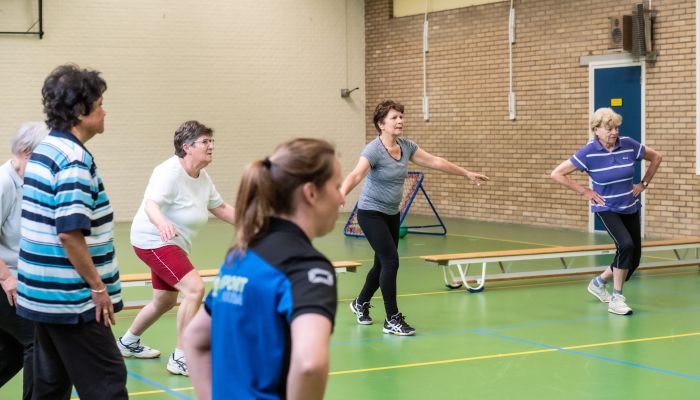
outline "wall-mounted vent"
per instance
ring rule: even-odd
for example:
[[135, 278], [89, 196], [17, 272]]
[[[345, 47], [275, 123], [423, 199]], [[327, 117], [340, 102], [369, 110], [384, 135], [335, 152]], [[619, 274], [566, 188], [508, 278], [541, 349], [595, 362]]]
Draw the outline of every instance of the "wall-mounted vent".
[[628, 51], [631, 51], [633, 47], [633, 15], [621, 15], [609, 17], [608, 42], [608, 49], [616, 49]]

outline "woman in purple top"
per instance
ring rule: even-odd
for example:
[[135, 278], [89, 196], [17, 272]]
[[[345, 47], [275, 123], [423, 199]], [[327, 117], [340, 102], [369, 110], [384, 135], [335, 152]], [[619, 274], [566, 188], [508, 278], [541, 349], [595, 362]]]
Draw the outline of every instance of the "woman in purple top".
[[[557, 182], [575, 191], [588, 200], [591, 205], [591, 209], [603, 224], [615, 243], [617, 251], [611, 266], [589, 282], [588, 292], [603, 302], [608, 303], [608, 312], [623, 315], [632, 314], [632, 309], [626, 304], [626, 300], [622, 293], [624, 282], [629, 279], [639, 264], [641, 256], [641, 233], [639, 213], [641, 206], [639, 195], [646, 189], [657, 171], [662, 159], [661, 155], [650, 147], [643, 145], [631, 138], [619, 136], [619, 126], [622, 121], [622, 117], [609, 108], [600, 108], [593, 113], [590, 125], [595, 138], [576, 152], [570, 159], [563, 162], [551, 172], [551, 177]], [[577, 170], [586, 172], [592, 180], [592, 189], [581, 185], [567, 176]], [[643, 159], [650, 162], [643, 179], [638, 184], [633, 181], [636, 162]], [[613, 295], [609, 294], [606, 288], [606, 281], [613, 277]]]
[[418, 165], [465, 177], [473, 184], [478, 186], [490, 178], [480, 174], [468, 171], [440, 157], [435, 156], [422, 149], [414, 142], [400, 137], [403, 131], [403, 105], [387, 99], [377, 106], [374, 113], [373, 122], [379, 137], [367, 144], [355, 168], [345, 179], [340, 190], [343, 196], [347, 195], [367, 176], [358, 203], [358, 221], [368, 241], [375, 252], [374, 265], [368, 273], [364, 286], [357, 298], [350, 303], [350, 308], [357, 318], [358, 323], [364, 325], [372, 324], [373, 320], [369, 315], [370, 301], [377, 289], [381, 288], [386, 314], [383, 329], [384, 333], [405, 336], [415, 334], [415, 330], [406, 322], [403, 314], [399, 312], [397, 304], [396, 282], [399, 265], [399, 260], [397, 251], [400, 223], [400, 212], [399, 207], [403, 191], [403, 183], [407, 173], [408, 160]]

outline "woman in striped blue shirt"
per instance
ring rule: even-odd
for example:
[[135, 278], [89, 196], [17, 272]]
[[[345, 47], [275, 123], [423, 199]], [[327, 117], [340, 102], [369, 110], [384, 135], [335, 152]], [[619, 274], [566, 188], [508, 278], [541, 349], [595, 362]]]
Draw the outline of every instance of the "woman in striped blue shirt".
[[[622, 121], [622, 117], [609, 108], [600, 108], [593, 113], [590, 125], [594, 138], [576, 152], [573, 156], [556, 167], [551, 174], [552, 179], [575, 191], [588, 200], [591, 205], [591, 210], [600, 220], [616, 244], [616, 253], [611, 266], [589, 283], [587, 291], [604, 303], [608, 303], [608, 312], [623, 315], [632, 314], [632, 309], [626, 304], [626, 300], [622, 293], [624, 282], [629, 279], [639, 264], [641, 256], [641, 238], [640, 215], [641, 203], [640, 194], [647, 189], [661, 162], [662, 158], [659, 153], [629, 137], [619, 136], [619, 126]], [[568, 175], [577, 170], [586, 172], [592, 180], [592, 188], [586, 187], [571, 179]], [[643, 179], [638, 183], [634, 183], [635, 164], [643, 159], [650, 162]], [[613, 295], [609, 294], [606, 288], [606, 282], [613, 277]]]

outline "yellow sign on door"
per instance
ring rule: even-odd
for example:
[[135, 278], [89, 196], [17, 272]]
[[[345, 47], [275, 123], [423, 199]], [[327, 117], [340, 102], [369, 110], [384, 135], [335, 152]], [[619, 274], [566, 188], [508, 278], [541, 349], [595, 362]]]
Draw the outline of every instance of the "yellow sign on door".
[[621, 107], [622, 105], [622, 98], [612, 98], [610, 101], [611, 108], [612, 107]]

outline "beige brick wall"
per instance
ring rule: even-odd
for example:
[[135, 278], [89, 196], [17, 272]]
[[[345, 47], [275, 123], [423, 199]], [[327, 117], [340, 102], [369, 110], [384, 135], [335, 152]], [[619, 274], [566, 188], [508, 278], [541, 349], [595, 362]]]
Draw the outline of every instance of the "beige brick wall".
[[[514, 90], [517, 96], [517, 121], [508, 119], [508, 2], [430, 13], [430, 50], [428, 58], [428, 82], [430, 101], [430, 122], [423, 122], [421, 110], [422, 82], [422, 15], [392, 19], [391, 0], [366, 0], [365, 5], [367, 114], [366, 123], [367, 141], [376, 136], [370, 121], [374, 106], [382, 99], [391, 98], [406, 104], [406, 135], [426, 150], [473, 170], [485, 173], [494, 180], [485, 187], [474, 189], [463, 178], [427, 171], [426, 188], [442, 215], [484, 220], [566, 227], [584, 230], [588, 228], [588, 206], [578, 195], [559, 186], [549, 178], [549, 172], [588, 140], [589, 69], [579, 65], [581, 56], [607, 54], [607, 16], [619, 14], [629, 14], [635, 1], [594, 0], [586, 2], [571, 0], [514, 1], [517, 12], [517, 42], [513, 48]], [[700, 177], [695, 175], [695, 0], [667, 0], [653, 3], [658, 12], [656, 31], [656, 46], [660, 53], [657, 64], [646, 68], [646, 143], [664, 155], [664, 162], [646, 195], [646, 234], [655, 236], [672, 237], [700, 234]], [[584, 175], [575, 174], [582, 184], [588, 181]]]
[[[172, 134], [179, 124], [188, 119], [197, 119], [214, 128], [217, 141], [214, 161], [208, 170], [226, 200], [233, 203], [241, 171], [249, 161], [269, 154], [277, 143], [296, 136], [324, 137], [335, 143], [342, 155], [343, 169], [348, 172], [364, 144], [364, 6], [361, 0], [151, 1], [125, 0], [104, 0], [98, 1], [58, 0], [44, 2], [45, 34], [43, 41], [33, 37], [0, 36], [0, 145], [5, 146], [14, 131], [23, 121], [43, 119], [40, 92], [44, 78], [57, 65], [69, 62], [100, 70], [108, 84], [104, 106], [107, 112], [106, 133], [89, 142], [88, 147], [95, 155], [118, 220], [130, 220], [139, 204], [148, 178], [154, 166], [172, 154]], [[4, 0], [0, 5], [0, 24], [13, 29], [26, 29], [35, 11], [32, 1]], [[340, 88], [360, 86], [349, 99], [340, 98]]]

